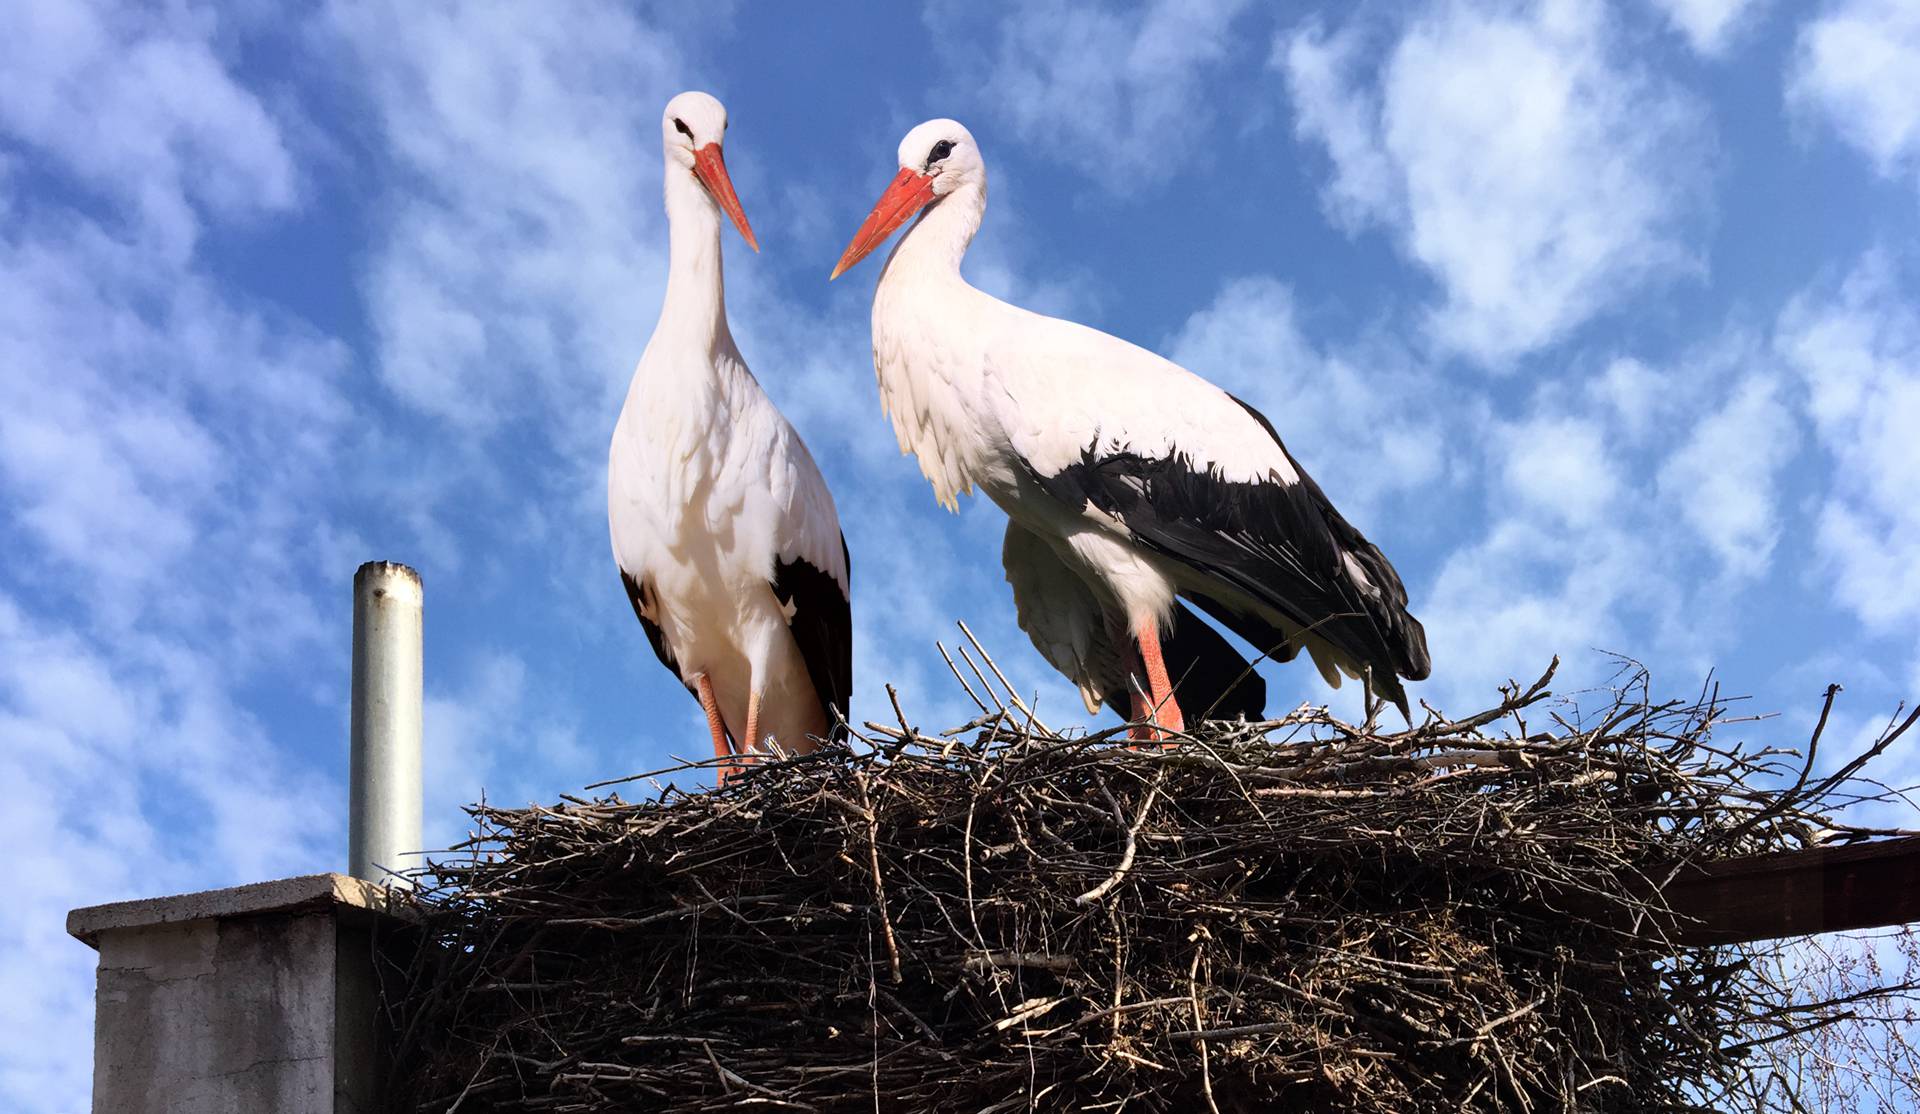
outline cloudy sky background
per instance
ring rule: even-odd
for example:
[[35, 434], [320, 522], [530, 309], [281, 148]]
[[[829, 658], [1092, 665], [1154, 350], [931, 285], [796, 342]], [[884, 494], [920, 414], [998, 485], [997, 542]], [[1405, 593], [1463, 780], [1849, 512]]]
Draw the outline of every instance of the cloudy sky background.
[[[1080, 713], [1013, 626], [991, 505], [943, 514], [879, 414], [867, 344], [873, 265], [829, 286], [824, 275], [892, 171], [897, 138], [921, 118], [951, 114], [980, 137], [991, 172], [991, 210], [967, 267], [978, 285], [1163, 351], [1264, 408], [1308, 468], [1400, 568], [1431, 638], [1436, 676], [1415, 694], [1456, 709], [1488, 703], [1494, 683], [1566, 657], [1565, 689], [1608, 678], [1607, 649], [1646, 661], [1661, 693], [1693, 692], [1708, 673], [1782, 718], [1751, 730], [1785, 744], [1803, 738], [1827, 681], [1847, 685], [1836, 730], [1857, 741], [1920, 688], [1920, 9], [1912, 0], [1552, 0], [1267, 7], [1244, 0], [1162, 0], [1139, 7], [876, 5], [803, 18], [766, 6], [493, 5], [116, 5], [48, 0], [0, 9], [0, 693], [0, 1034], [0, 1108], [34, 1112], [86, 1109], [93, 955], [61, 931], [68, 907], [343, 867], [349, 580], [363, 559], [403, 559], [427, 581], [429, 839], [454, 839], [462, 800], [540, 798], [706, 748], [697, 708], [652, 658], [620, 592], [603, 524], [605, 448], [627, 379], [654, 323], [665, 273], [657, 115], [674, 91], [702, 87], [730, 106], [728, 162], [765, 252], [727, 240], [730, 313], [742, 351], [828, 471], [854, 554], [857, 716], [880, 716], [888, 681], [928, 728], [965, 718], [933, 643], [965, 618], [1056, 722]], [[1274, 708], [1327, 695], [1307, 669], [1270, 672]], [[1920, 776], [1910, 752], [1886, 772]]]

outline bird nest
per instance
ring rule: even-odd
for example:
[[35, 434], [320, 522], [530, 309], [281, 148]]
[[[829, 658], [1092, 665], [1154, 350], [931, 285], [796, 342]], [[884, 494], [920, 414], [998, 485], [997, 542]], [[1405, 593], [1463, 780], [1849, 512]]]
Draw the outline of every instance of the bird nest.
[[1640, 682], [1604, 691], [1591, 712], [1547, 697], [1551, 672], [1480, 714], [1394, 731], [1305, 708], [1269, 723], [1205, 725], [1174, 745], [1130, 748], [1117, 732], [1053, 732], [1010, 692], [982, 699], [982, 717], [945, 734], [870, 723], [852, 745], [768, 763], [708, 793], [653, 784], [646, 800], [568, 798], [550, 807], [473, 807], [474, 837], [421, 873], [423, 932], [387, 991], [399, 1043], [396, 1109], [480, 1111], [1206, 1111], [1709, 1110], [1761, 1102], [1766, 1046], [1841, 1015], [1767, 976], [1761, 948], [1680, 946], [1660, 883], [1683, 865], [1872, 835], [1830, 815], [1860, 791], [1863, 757], [1822, 779], [1789, 752], [1717, 745], [1728, 709], [1716, 696], [1654, 704]]

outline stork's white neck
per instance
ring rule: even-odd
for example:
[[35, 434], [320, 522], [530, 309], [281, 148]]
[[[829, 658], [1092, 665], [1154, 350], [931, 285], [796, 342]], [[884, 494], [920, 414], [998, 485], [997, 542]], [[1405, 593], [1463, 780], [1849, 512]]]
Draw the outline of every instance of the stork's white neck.
[[983, 218], [985, 187], [969, 183], [928, 208], [898, 241], [878, 282], [873, 303], [873, 338], [875, 365], [883, 406], [893, 425], [902, 450], [914, 453], [942, 505], [957, 510], [957, 497], [973, 488], [989, 437], [971, 403], [979, 394], [981, 361], [968, 359], [978, 307], [993, 300], [972, 289], [960, 274], [960, 263]]
[[669, 274], [657, 334], [668, 332], [696, 343], [711, 342], [727, 332], [722, 264], [720, 210], [696, 179], [670, 155], [665, 164], [665, 199], [669, 225]]
[[879, 285], [885, 286], [890, 277], [925, 276], [958, 277], [960, 265], [972, 239], [980, 227], [986, 203], [986, 191], [983, 183], [967, 183], [927, 208], [899, 240], [889, 257]]

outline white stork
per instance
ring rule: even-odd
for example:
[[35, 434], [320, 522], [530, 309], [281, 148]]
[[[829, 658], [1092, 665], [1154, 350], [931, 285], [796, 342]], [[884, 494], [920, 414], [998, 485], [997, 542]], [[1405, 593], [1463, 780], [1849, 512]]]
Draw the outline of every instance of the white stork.
[[804, 443], [751, 375], [728, 330], [721, 262], [721, 213], [729, 217], [750, 246], [758, 247], [725, 169], [721, 145], [727, 122], [724, 106], [706, 93], [685, 92], [669, 101], [662, 120], [666, 209], [671, 233], [668, 280], [658, 324], [636, 368], [613, 437], [609, 456], [608, 501], [612, 547], [628, 597], [657, 655], [697, 697], [707, 717], [722, 782], [738, 767], [725, 759], [758, 751], [769, 736], [788, 753], [812, 750], [845, 716], [851, 692], [849, 562], [832, 497]]
[[[1183, 665], [1215, 674], [1204, 687], [1230, 708], [1250, 703], [1246, 690], [1228, 696], [1243, 660], [1226, 645], [1195, 645], [1177, 660], [1165, 649], [1204, 624], [1191, 617], [1170, 633], [1182, 597], [1273, 658], [1290, 661], [1303, 647], [1327, 682], [1337, 688], [1344, 673], [1407, 711], [1401, 678], [1419, 680], [1430, 670], [1423, 629], [1409, 612], [1403, 583], [1383, 555], [1343, 518], [1285, 448], [1267, 419], [1245, 403], [1163, 357], [1101, 332], [1004, 303], [968, 285], [959, 266], [984, 214], [987, 182], [981, 152], [966, 127], [945, 118], [916, 126], [898, 146], [899, 170], [832, 272], [837, 278], [919, 213], [886, 262], [872, 304], [873, 347], [881, 395], [903, 450], [915, 453], [943, 506], [977, 487], [1010, 515], [1006, 562], [1025, 626], [1045, 655], [1079, 684], [1090, 707], [1111, 696], [1121, 670], [1110, 660], [1123, 646], [1135, 721], [1180, 732], [1185, 718], [1173, 687]], [[1074, 579], [1087, 593], [1077, 598], [1058, 586]]]

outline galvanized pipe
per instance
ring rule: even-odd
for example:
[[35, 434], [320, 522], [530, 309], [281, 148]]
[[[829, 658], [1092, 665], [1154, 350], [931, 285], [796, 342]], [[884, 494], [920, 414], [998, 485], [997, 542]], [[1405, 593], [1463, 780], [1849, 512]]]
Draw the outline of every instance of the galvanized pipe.
[[349, 873], [356, 877], [389, 885], [410, 885], [394, 873], [406, 869], [422, 849], [422, 584], [417, 571], [403, 564], [377, 561], [363, 564], [355, 574], [350, 725]]

